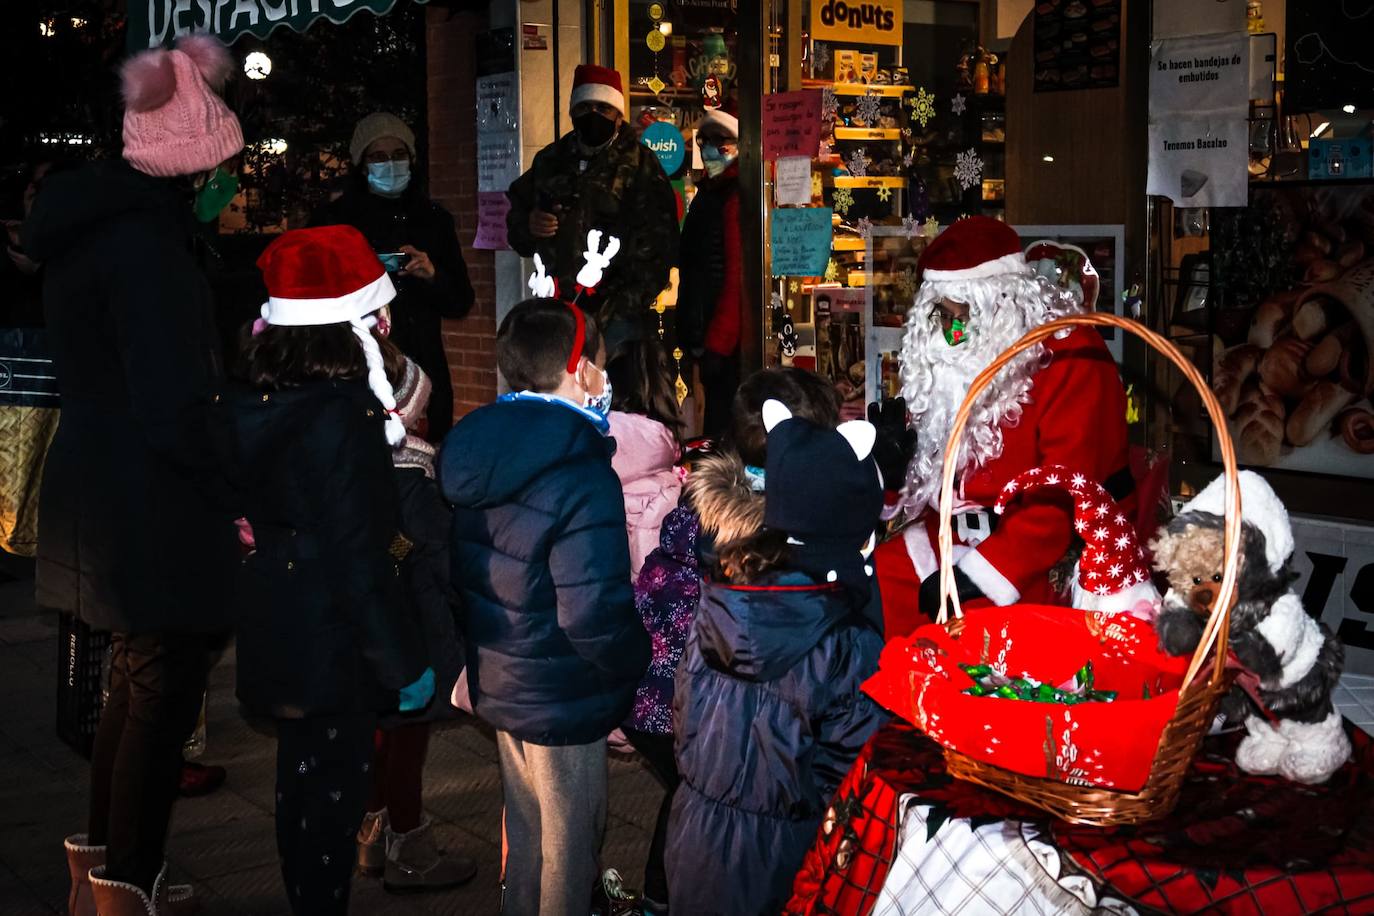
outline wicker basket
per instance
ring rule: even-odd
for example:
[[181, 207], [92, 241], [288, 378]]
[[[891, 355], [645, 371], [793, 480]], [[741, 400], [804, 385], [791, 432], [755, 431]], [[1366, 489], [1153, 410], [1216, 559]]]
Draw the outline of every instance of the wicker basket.
[[[1228, 618], [1235, 598], [1241, 530], [1240, 499], [1234, 450], [1221, 407], [1200, 373], [1169, 341], [1136, 322], [1103, 312], [1062, 317], [1029, 332], [974, 379], [952, 426], [942, 472], [939, 537], [941, 610], [939, 621], [956, 634], [962, 629], [962, 610], [953, 581], [951, 512], [957, 448], [977, 396], [1015, 356], [1056, 334], [1084, 326], [1110, 326], [1135, 334], [1174, 363], [1199, 393], [1218, 435], [1226, 482], [1223, 578], [1217, 603], [1186, 674], [1176, 710], [1160, 736], [1148, 779], [1139, 792], [1124, 792], [1021, 775], [946, 748], [947, 767], [950, 775], [991, 788], [1070, 822], [1102, 826], [1137, 823], [1164, 816], [1175, 806], [1185, 775], [1230, 683], [1225, 668]], [[948, 621], [947, 612], [952, 609], [956, 619]]]

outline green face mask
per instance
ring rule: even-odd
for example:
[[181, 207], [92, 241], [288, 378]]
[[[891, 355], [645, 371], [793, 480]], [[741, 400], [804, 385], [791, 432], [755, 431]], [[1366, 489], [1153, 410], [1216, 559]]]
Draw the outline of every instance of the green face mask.
[[222, 167], [218, 167], [212, 176], [196, 194], [194, 202], [194, 214], [196, 219], [203, 223], [210, 223], [228, 206], [236, 194], [239, 186], [238, 176], [225, 171]]
[[956, 318], [952, 320], [949, 328], [943, 331], [946, 340], [949, 345], [954, 346], [965, 342], [967, 338], [966, 327], [962, 320]]

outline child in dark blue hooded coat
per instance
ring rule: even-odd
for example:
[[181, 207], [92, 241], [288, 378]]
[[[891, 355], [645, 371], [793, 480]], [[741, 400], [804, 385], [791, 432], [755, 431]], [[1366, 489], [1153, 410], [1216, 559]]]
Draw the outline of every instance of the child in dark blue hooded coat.
[[881, 482], [871, 454], [875, 436], [872, 425], [856, 420], [832, 430], [792, 416], [780, 402], [768, 401], [763, 412], [768, 435], [764, 527], [760, 533], [720, 548], [718, 569], [703, 582], [700, 605], [676, 679], [674, 710], [677, 761], [682, 777], [670, 820], [666, 859], [672, 913], [743, 915], [779, 913], [788, 899], [794, 876], [817, 830], [833, 792], [885, 715], [858, 687], [876, 668], [883, 640], [861, 614], [871, 596], [869, 554], [882, 504]]

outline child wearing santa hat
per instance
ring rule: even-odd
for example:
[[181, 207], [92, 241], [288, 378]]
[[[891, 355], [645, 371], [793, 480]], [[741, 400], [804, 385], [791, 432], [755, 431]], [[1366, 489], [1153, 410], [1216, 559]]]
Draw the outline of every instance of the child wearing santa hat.
[[433, 696], [435, 675], [427, 665], [420, 629], [404, 609], [398, 565], [413, 545], [401, 534], [397, 493], [392, 476], [391, 447], [405, 442], [405, 431], [374, 331], [377, 312], [395, 296], [391, 280], [361, 234], [350, 226], [329, 226], [288, 232], [270, 244], [259, 260], [270, 297], [242, 355], [239, 383], [227, 392], [227, 450], [255, 547], [240, 568], [237, 631], [237, 695], [249, 711], [276, 719], [278, 743], [276, 805], [278, 847], [287, 894], [294, 913], [346, 913], [358, 831], [371, 779], [374, 728], [380, 711], [420, 711]]

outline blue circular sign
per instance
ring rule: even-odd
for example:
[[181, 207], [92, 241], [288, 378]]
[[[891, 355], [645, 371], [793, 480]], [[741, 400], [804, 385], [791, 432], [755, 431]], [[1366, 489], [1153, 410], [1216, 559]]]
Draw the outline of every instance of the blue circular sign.
[[665, 173], [669, 176], [674, 175], [681, 167], [685, 158], [685, 144], [681, 133], [674, 125], [668, 122], [658, 121], [645, 128], [640, 141], [656, 154]]

